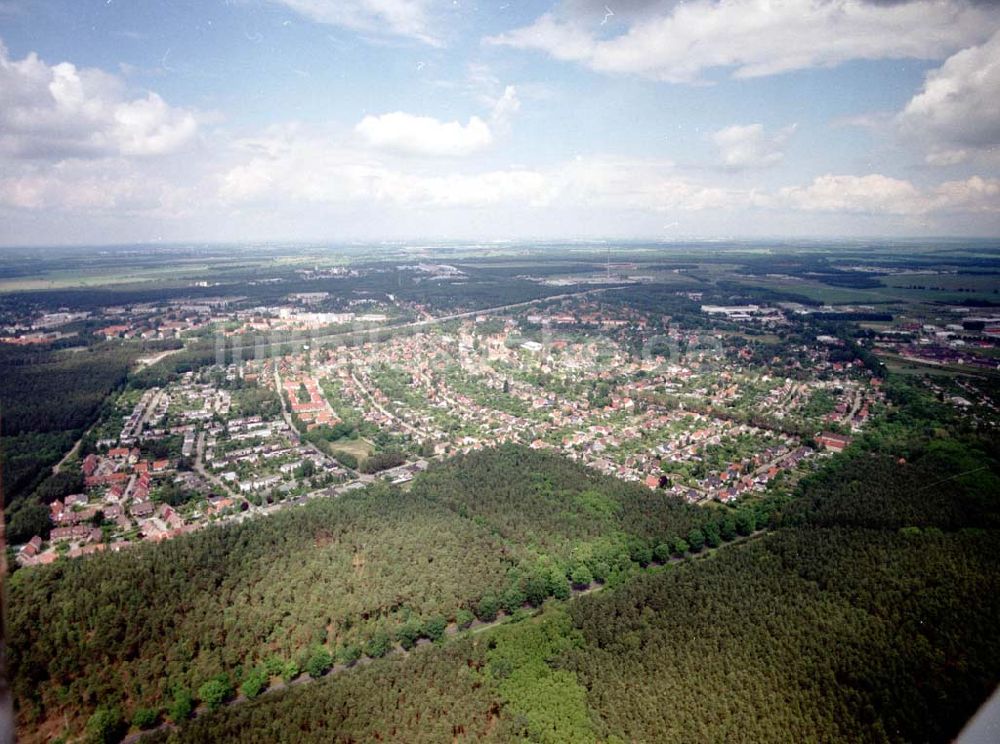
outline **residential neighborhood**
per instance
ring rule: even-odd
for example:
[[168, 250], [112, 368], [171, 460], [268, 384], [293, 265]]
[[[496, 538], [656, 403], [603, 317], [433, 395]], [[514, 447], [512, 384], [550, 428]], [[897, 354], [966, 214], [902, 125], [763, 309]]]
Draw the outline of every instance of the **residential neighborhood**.
[[[878, 378], [835, 337], [819, 336], [813, 344], [750, 344], [717, 328], [716, 317], [745, 326], [749, 334], [772, 334], [800, 310], [793, 306], [701, 306], [703, 320], [687, 324], [585, 296], [510, 313], [476, 315], [412, 331], [360, 337], [355, 343], [317, 346], [189, 371], [164, 386], [126, 390], [90, 434], [91, 446], [81, 461], [82, 492], [52, 504], [50, 539], [22, 546], [17, 561], [29, 565], [171, 538], [216, 523], [262, 515], [309, 498], [337, 497], [378, 478], [401, 487], [434, 460], [508, 442], [557, 451], [600, 472], [670, 493], [691, 503], [732, 503], [794, 480], [819, 457], [844, 450], [884, 401]], [[289, 306], [246, 311], [224, 298], [177, 304], [171, 317], [188, 318], [189, 327], [167, 327], [180, 334], [202, 322], [226, 327], [225, 333], [336, 323], [379, 322], [400, 311], [428, 317], [420, 308], [376, 305], [385, 312], [318, 312], [323, 293], [289, 295]], [[417, 266], [418, 275], [455, 277], [447, 268]]]

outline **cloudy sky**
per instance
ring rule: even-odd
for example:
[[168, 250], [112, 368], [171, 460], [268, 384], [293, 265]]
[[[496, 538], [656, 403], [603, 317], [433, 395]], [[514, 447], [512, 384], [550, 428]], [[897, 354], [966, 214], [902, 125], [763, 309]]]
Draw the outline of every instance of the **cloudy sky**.
[[969, 0], [492, 0], [0, 0], [0, 245], [165, 241], [600, 238], [1000, 235], [1000, 3]]

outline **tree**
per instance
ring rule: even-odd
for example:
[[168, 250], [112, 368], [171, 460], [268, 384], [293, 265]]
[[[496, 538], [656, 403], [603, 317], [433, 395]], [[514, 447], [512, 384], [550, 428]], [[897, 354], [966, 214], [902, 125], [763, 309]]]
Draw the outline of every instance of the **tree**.
[[490, 622], [495, 621], [499, 607], [499, 603], [494, 595], [490, 594], [483, 596], [476, 605], [476, 614], [479, 619], [484, 622]]
[[31, 501], [21, 505], [13, 514], [7, 527], [7, 539], [12, 544], [16, 544], [26, 542], [36, 535], [47, 536], [50, 528], [49, 509], [45, 506], [35, 501]]
[[578, 589], [584, 589], [590, 586], [593, 580], [593, 576], [585, 563], [578, 563], [573, 569], [571, 575], [571, 580], [574, 587]]
[[37, 488], [34, 493], [34, 497], [43, 504], [49, 504], [68, 495], [82, 492], [84, 488], [84, 480], [82, 472], [76, 469], [65, 469], [45, 479]]
[[198, 690], [198, 697], [210, 710], [214, 710], [220, 707], [231, 694], [232, 690], [228, 678], [224, 675], [219, 675], [209, 680], [200, 686]]
[[728, 542], [734, 540], [737, 534], [735, 518], [731, 515], [727, 515], [720, 524], [720, 535], [723, 540]]
[[298, 663], [292, 659], [288, 659], [284, 664], [281, 673], [282, 679], [287, 682], [292, 680], [299, 676], [301, 669]]
[[331, 452], [335, 460], [345, 467], [352, 470], [357, 470], [358, 466], [358, 461], [356, 456], [351, 453], [341, 450], [335, 449]]
[[429, 619], [424, 623], [423, 630], [424, 635], [433, 641], [437, 641], [443, 638], [447, 627], [447, 620], [442, 616], [438, 615]]
[[268, 678], [281, 675], [284, 667], [284, 663], [281, 658], [275, 655], [271, 655], [266, 658], [263, 663], [263, 671]]
[[[532, 573], [524, 582], [524, 599], [534, 606], [540, 606], [549, 595], [549, 583], [547, 577], [539, 573]], [[505, 608], [510, 612], [517, 607], [510, 608], [505, 602]], [[517, 606], [521, 606], [519, 602]]]
[[691, 552], [697, 553], [701, 551], [705, 544], [705, 535], [700, 529], [694, 528], [688, 534], [687, 540]]
[[[508, 615], [521, 608], [527, 599], [526, 591], [519, 586], [515, 584], [508, 587], [503, 594], [499, 601], [499, 605]], [[547, 595], [543, 595], [542, 599]]]
[[324, 675], [333, 666], [333, 658], [329, 652], [325, 647], [318, 647], [310, 655], [305, 665], [305, 669], [311, 677], [318, 678]]
[[386, 655], [389, 651], [392, 645], [389, 635], [383, 630], [378, 630], [365, 645], [365, 654], [372, 658], [380, 658]]
[[309, 478], [316, 474], [316, 467], [314, 462], [309, 459], [305, 459], [297, 469], [296, 474], [297, 478]]
[[668, 561], [671, 555], [671, 546], [667, 543], [660, 543], [653, 549], [653, 559], [659, 563], [664, 563]]
[[116, 707], [99, 707], [88, 720], [86, 728], [88, 741], [103, 744], [112, 744], [119, 741], [124, 735], [127, 729], [121, 711]]
[[364, 473], [371, 474], [399, 466], [406, 462], [406, 457], [400, 452], [391, 450], [371, 455], [367, 457], [361, 468]]
[[412, 618], [398, 628], [396, 632], [396, 639], [405, 650], [409, 650], [415, 646], [423, 631], [423, 626], [417, 618]]
[[681, 538], [676, 538], [673, 543], [672, 550], [673, 554], [682, 557], [691, 549], [687, 542]]
[[194, 703], [191, 693], [185, 689], [179, 689], [175, 691], [173, 700], [168, 708], [168, 716], [173, 723], [178, 724], [186, 720], [190, 717], [194, 707]]
[[361, 647], [355, 644], [349, 644], [337, 650], [337, 661], [346, 666], [351, 666], [360, 659], [362, 655], [362, 651]]
[[706, 545], [711, 548], [717, 548], [721, 543], [720, 529], [718, 523], [714, 522], [709, 522], [704, 526], [703, 531], [705, 542]]
[[756, 517], [754, 512], [748, 508], [737, 510], [735, 521], [736, 531], [743, 536], [749, 536], [756, 528]]
[[629, 544], [629, 551], [630, 559], [635, 562], [644, 567], [648, 565], [652, 560], [653, 556], [653, 552], [649, 545], [644, 541], [639, 539], [632, 539]]
[[266, 668], [256, 668], [248, 674], [241, 684], [240, 689], [241, 693], [247, 698], [251, 699], [257, 697], [267, 687], [268, 681], [268, 673]]
[[159, 716], [158, 712], [152, 709], [146, 708], [138, 708], [134, 713], [132, 717], [132, 725], [141, 730], [152, 728], [158, 722]]
[[165, 503], [173, 507], [181, 506], [189, 501], [195, 496], [194, 492], [184, 488], [173, 482], [168, 482], [155, 492], [152, 497], [155, 502], [161, 503]]
[[569, 581], [564, 576], [560, 575], [550, 590], [553, 597], [560, 600], [567, 600], [571, 595], [571, 589]]
[[611, 573], [611, 566], [607, 560], [594, 560], [590, 565], [591, 571], [593, 576], [596, 581], [603, 583], [608, 579]]
[[475, 617], [473, 613], [466, 609], [461, 609], [456, 614], [456, 623], [459, 629], [464, 630], [471, 626], [475, 619]]

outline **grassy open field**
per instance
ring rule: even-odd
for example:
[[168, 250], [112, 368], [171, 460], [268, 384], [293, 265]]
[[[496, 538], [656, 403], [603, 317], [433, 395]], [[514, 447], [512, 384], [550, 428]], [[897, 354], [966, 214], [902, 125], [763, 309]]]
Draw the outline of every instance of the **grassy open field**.
[[77, 270], [67, 271], [47, 271], [35, 276], [0, 279], [0, 293], [53, 289], [97, 287], [127, 284], [140, 284], [187, 278], [196, 279], [217, 271], [204, 264], [180, 267], [165, 267], [130, 271], [125, 270], [118, 274], [110, 274], [105, 270], [97, 270], [90, 272]]
[[357, 458], [359, 464], [362, 464], [367, 457], [374, 451], [374, 446], [366, 440], [359, 438], [355, 440], [347, 439], [340, 440], [330, 446], [332, 449], [350, 454]]
[[781, 342], [781, 339], [776, 335], [772, 333], [765, 333], [757, 335], [742, 332], [728, 331], [720, 331], [719, 333], [724, 336], [731, 337], [741, 338], [749, 341], [766, 344], [776, 344]]
[[750, 277], [734, 275], [726, 278], [748, 287], [756, 287], [778, 292], [791, 292], [819, 302], [832, 305], [843, 304], [859, 304], [882, 303], [893, 301], [895, 297], [886, 294], [886, 289], [857, 289], [828, 286], [820, 283], [794, 277], [785, 278], [756, 276]]
[[938, 291], [972, 290], [977, 293], [986, 293], [993, 294], [1000, 285], [1000, 275], [994, 274], [938, 274], [915, 273], [896, 275], [884, 278], [883, 283], [891, 287], [901, 287], [906, 288], [914, 285], [918, 286], [940, 288]]
[[884, 362], [890, 372], [909, 375], [926, 375], [945, 377], [967, 376], [974, 377], [989, 377], [996, 376], [996, 373], [981, 369], [973, 369], [957, 365], [951, 365], [924, 363], [893, 354], [879, 353], [878, 355]]
[[[847, 304], [868, 304], [938, 302], [959, 302], [970, 299], [997, 300], [1000, 295], [993, 293], [1000, 282], [997, 276], [961, 275], [901, 275], [884, 278], [888, 286], [878, 288], [862, 289], [836, 287], [796, 277], [747, 277], [736, 275], [727, 278], [748, 286], [777, 291], [792, 292], [830, 305]], [[942, 289], [910, 289], [909, 284], [938, 287]], [[961, 288], [974, 291], [957, 291]]]

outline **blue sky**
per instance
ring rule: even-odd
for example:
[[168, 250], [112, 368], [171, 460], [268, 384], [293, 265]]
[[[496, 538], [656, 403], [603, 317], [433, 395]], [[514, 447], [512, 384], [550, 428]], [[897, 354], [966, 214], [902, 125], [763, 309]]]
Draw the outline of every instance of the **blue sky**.
[[0, 0], [0, 244], [104, 243], [145, 241], [658, 238], [749, 236], [998, 235], [1000, 215], [1000, 7], [970, 0], [578, 0], [474, 3], [456, 0]]

